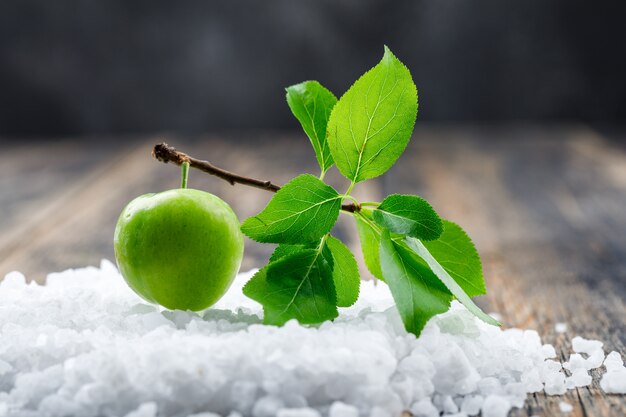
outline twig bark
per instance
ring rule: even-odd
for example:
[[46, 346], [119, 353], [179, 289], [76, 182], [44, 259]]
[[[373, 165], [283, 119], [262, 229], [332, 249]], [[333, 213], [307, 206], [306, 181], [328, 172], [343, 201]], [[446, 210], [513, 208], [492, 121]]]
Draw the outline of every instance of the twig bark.
[[[277, 192], [281, 187], [271, 182], [244, 176], [225, 170], [214, 165], [207, 161], [194, 158], [183, 152], [179, 151], [173, 147], [165, 143], [161, 143], [154, 146], [152, 153], [153, 157], [158, 160], [165, 163], [171, 162], [178, 165], [188, 162], [190, 167], [200, 170], [211, 175], [213, 175], [226, 181], [232, 185], [239, 184], [261, 189], [272, 192]], [[356, 203], [342, 204], [342, 211], [353, 212], [358, 210]]]

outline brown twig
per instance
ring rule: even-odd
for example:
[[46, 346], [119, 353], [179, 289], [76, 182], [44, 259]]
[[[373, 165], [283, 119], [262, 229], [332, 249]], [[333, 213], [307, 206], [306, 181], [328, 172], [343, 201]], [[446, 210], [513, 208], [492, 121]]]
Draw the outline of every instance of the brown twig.
[[[236, 174], [215, 166], [208, 161], [196, 159], [184, 153], [165, 143], [161, 143], [154, 146], [152, 153], [153, 157], [158, 160], [165, 163], [171, 162], [178, 165], [188, 162], [189, 166], [218, 177], [226, 181], [232, 185], [239, 184], [261, 189], [272, 192], [277, 192], [281, 187], [269, 181], [265, 181]], [[359, 208], [356, 203], [342, 204], [342, 210], [349, 212], [356, 212]]]

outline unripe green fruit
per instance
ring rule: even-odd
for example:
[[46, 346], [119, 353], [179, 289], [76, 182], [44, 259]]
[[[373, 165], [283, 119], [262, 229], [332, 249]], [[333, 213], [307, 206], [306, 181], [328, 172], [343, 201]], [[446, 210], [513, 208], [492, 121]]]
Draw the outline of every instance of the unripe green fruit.
[[197, 311], [209, 307], [222, 297], [230, 286], [239, 269], [243, 255], [243, 236], [240, 230], [240, 223], [230, 206], [218, 197], [200, 190], [181, 188], [154, 194], [143, 195], [130, 202], [122, 212], [115, 229], [114, 246], [117, 263], [127, 283], [135, 292], [148, 301], [160, 304], [166, 308]]

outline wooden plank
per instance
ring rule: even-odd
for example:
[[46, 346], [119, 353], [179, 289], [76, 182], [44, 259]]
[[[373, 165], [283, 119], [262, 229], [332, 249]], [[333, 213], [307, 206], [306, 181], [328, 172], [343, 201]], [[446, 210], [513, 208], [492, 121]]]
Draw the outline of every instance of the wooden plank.
[[[475, 240], [483, 258], [489, 295], [480, 300], [482, 307], [502, 313], [505, 325], [537, 329], [546, 343], [554, 343], [563, 360], [571, 353], [570, 339], [576, 334], [605, 341], [605, 349], [625, 352], [626, 309], [624, 303], [626, 243], [615, 230], [626, 230], [626, 210], [626, 194], [620, 184], [621, 176], [612, 179], [606, 174], [626, 165], [626, 155], [589, 131], [553, 132], [531, 130], [509, 131], [485, 130], [481, 131], [422, 131], [386, 184], [386, 192], [421, 193], [430, 200], [440, 213], [464, 226]], [[605, 416], [626, 415], [626, 401], [623, 396], [605, 395], [596, 384], [600, 371], [593, 371], [596, 381], [592, 387], [571, 391], [564, 398], [575, 407], [572, 416]], [[538, 394], [531, 397], [526, 408], [511, 414], [515, 416], [539, 415], [561, 416], [557, 403], [563, 398]], [[558, 335], [553, 331], [556, 322], [569, 322], [568, 334]], [[613, 161], [612, 168], [600, 167], [605, 157]]]
[[1, 210], [0, 223], [0, 249], [8, 240], [15, 239], [8, 232], [16, 224], [24, 225], [32, 222], [34, 217], [43, 215], [43, 209], [52, 201], [61, 199], [69, 188], [83, 181], [82, 174], [99, 165], [115, 151], [99, 142], [95, 145], [73, 140], [64, 140], [54, 143], [43, 142], [35, 145], [15, 144], [3, 144], [3, 151], [0, 155], [0, 206]]
[[[14, 268], [23, 271], [30, 277], [41, 281], [47, 272], [79, 265], [86, 261], [92, 263], [96, 262], [92, 255], [99, 249], [104, 248], [101, 244], [102, 238], [109, 235], [107, 225], [101, 226], [97, 212], [92, 213], [91, 209], [98, 205], [104, 205], [124, 187], [116, 187], [116, 184], [129, 185], [131, 181], [125, 181], [129, 176], [141, 174], [135, 170], [137, 165], [129, 162], [140, 159], [140, 153], [149, 159], [149, 152], [143, 147], [129, 152], [129, 147], [121, 144], [103, 154], [97, 148], [85, 146], [86, 152], [81, 152], [83, 147], [69, 144], [60, 148], [59, 155], [55, 155], [55, 151], [45, 148], [49, 152], [49, 157], [59, 160], [59, 165], [72, 167], [67, 170], [60, 170], [54, 181], [54, 187], [47, 189], [32, 202], [24, 203], [20, 213], [13, 220], [10, 227], [6, 227], [0, 242], [0, 276]], [[69, 247], [64, 244], [73, 241], [81, 242], [73, 247]], [[76, 227], [76, 221], [88, 218]]]

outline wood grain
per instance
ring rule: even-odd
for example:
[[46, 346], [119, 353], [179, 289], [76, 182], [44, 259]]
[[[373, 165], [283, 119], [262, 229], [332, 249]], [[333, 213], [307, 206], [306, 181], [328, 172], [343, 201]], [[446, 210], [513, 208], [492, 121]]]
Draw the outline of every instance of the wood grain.
[[[585, 127], [553, 128], [467, 128], [449, 129], [420, 127], [400, 162], [385, 176], [356, 186], [355, 195], [362, 200], [378, 200], [390, 193], [421, 194], [444, 216], [461, 224], [474, 239], [483, 258], [489, 294], [477, 300], [484, 309], [501, 313], [506, 326], [537, 329], [546, 343], [554, 343], [563, 360], [571, 353], [570, 339], [575, 335], [604, 340], [606, 351], [615, 350], [626, 355], [626, 150]], [[19, 269], [30, 278], [42, 282], [47, 272], [99, 262], [102, 257], [112, 259], [112, 239], [115, 222], [124, 205], [137, 195], [178, 187], [180, 168], [154, 161], [150, 156], [151, 147], [164, 139], [160, 135], [93, 147], [73, 141], [33, 146], [14, 146], [0, 156], [0, 277], [10, 270]], [[283, 184], [300, 172], [317, 173], [316, 161], [304, 136], [266, 132], [243, 132], [234, 134], [191, 137], [167, 137], [167, 142], [199, 158], [207, 159], [224, 168]], [[190, 175], [190, 187], [211, 191], [230, 203], [242, 219], [259, 211], [272, 196], [266, 192], [232, 185], [193, 170]], [[626, 415], [625, 396], [605, 395], [594, 382], [594, 386], [569, 392], [564, 399], [576, 407], [570, 416], [596, 416], [609, 417]], [[562, 416], [557, 405], [563, 398], [536, 394], [529, 397], [526, 408], [513, 411], [512, 416]], [[247, 241], [243, 270], [263, 265], [273, 247]], [[356, 231], [351, 223], [341, 219], [333, 232], [360, 254]], [[341, 192], [348, 186], [333, 169], [326, 179]], [[557, 334], [553, 327], [558, 321], [570, 324], [566, 334]], [[363, 267], [363, 278], [370, 278]]]

